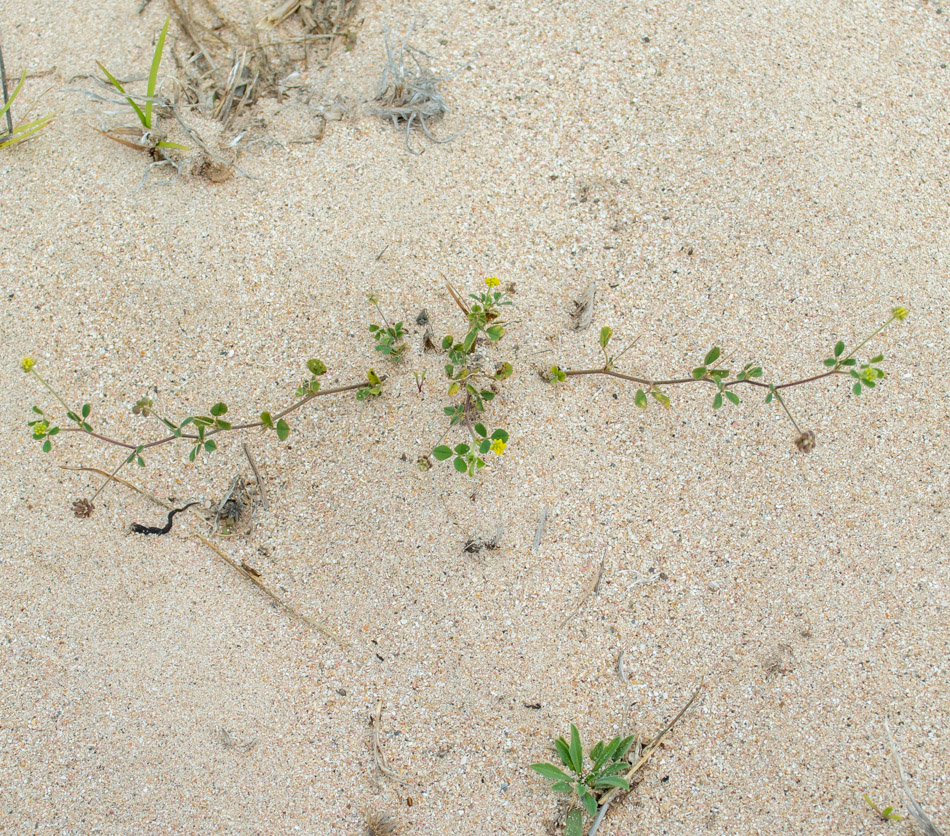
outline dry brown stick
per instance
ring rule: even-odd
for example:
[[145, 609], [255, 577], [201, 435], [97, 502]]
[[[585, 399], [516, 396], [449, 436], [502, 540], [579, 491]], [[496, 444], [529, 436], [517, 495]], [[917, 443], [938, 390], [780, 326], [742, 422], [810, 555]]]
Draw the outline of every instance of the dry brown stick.
[[385, 754], [382, 749], [379, 737], [381, 728], [382, 700], [378, 700], [372, 724], [373, 726], [373, 747], [374, 757], [377, 768], [382, 775], [404, 785], [410, 783], [409, 779], [405, 778], [402, 774], [390, 767], [386, 759]]
[[207, 62], [213, 73], [217, 73], [217, 67], [203, 44], [199, 34], [196, 30], [195, 21], [187, 15], [183, 13], [176, 0], [168, 0], [168, 3], [172, 10], [177, 22], [181, 27], [186, 36], [193, 42]]
[[590, 597], [598, 592], [601, 580], [604, 572], [605, 564], [606, 549], [605, 547], [597, 574], [593, 581], [579, 599], [573, 608], [558, 625], [558, 630], [562, 629], [580, 610]]
[[909, 812], [914, 820], [927, 836], [944, 836], [942, 834], [916, 800], [911, 793], [902, 767], [902, 763], [888, 722], [886, 718], [884, 723], [891, 749], [892, 755], [898, 770], [905, 796], [905, 802]]
[[467, 317], [470, 315], [470, 308], [456, 288], [449, 282], [446, 282], [446, 286], [453, 299]]
[[261, 497], [261, 503], [263, 508], [267, 510], [268, 506], [264, 484], [259, 472], [258, 467], [246, 441], [243, 445], [243, 449], [253, 471]]
[[299, 612], [290, 604], [275, 593], [253, 574], [230, 558], [215, 545], [198, 532], [193, 535], [214, 551], [216, 555], [227, 563], [256, 586], [276, 603], [288, 612], [316, 629], [324, 635], [346, 648], [350, 647], [349, 643], [340, 638], [329, 628], [320, 622]]
[[296, 12], [301, 4], [301, 0], [286, 0], [275, 8], [268, 14], [259, 20], [256, 25], [256, 29], [267, 31], [274, 28]]
[[578, 331], [584, 331], [590, 326], [592, 319], [593, 309], [597, 286], [595, 281], [578, 297], [574, 303], [574, 308], [570, 314], [573, 324], [573, 330]]
[[[269, 597], [288, 612], [313, 627], [326, 636], [346, 648], [350, 647], [349, 643], [341, 639], [329, 628], [314, 619], [304, 615], [298, 611], [290, 604], [281, 598], [242, 566], [231, 559], [201, 534], [195, 532], [195, 536], [208, 546], [222, 559], [254, 584]], [[169, 504], [132, 484], [118, 477], [112, 477], [114, 481], [130, 489], [162, 507], [171, 508]], [[97, 468], [85, 467], [72, 467], [62, 466], [61, 469], [72, 471], [91, 472], [105, 476], [110, 474]]]
[[[691, 696], [689, 700], [659, 734], [652, 739], [642, 750], [640, 756], [632, 767], [624, 776], [625, 780], [629, 783], [639, 770], [643, 768], [663, 740], [683, 716], [696, 700], [703, 686], [703, 677]], [[606, 815], [607, 809], [618, 793], [622, 791], [619, 787], [615, 787], [600, 798], [598, 802], [600, 809], [596, 818], [587, 836], [595, 836], [600, 825]]]
[[[133, 484], [117, 476], [112, 476], [111, 480], [128, 488], [160, 506], [170, 510], [172, 505], [139, 488]], [[82, 466], [78, 467], [60, 466], [60, 469], [76, 472], [88, 472], [103, 476], [108, 478], [112, 474], [97, 468]]]
[[545, 505], [542, 509], [539, 523], [538, 524], [532, 549], [533, 553], [538, 551], [541, 541], [547, 516], [547, 508]]
[[240, 474], [233, 479], [229, 490], [220, 503], [216, 512], [211, 533], [212, 537], [216, 534], [220, 520], [221, 514], [224, 507], [230, 499], [241, 478]]

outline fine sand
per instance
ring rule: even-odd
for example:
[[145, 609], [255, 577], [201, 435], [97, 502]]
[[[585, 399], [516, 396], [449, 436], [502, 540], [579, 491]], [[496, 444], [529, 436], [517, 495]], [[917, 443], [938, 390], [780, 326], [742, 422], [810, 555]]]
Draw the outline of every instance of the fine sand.
[[[245, 115], [239, 175], [218, 184], [164, 167], [146, 173], [148, 158], [92, 130], [129, 123], [129, 116], [88, 96], [97, 58], [124, 79], [143, 77], [168, 7], [158, 0], [137, 16], [138, 0], [5, 0], [0, 27], [8, 78], [31, 72], [21, 98], [58, 117], [34, 142], [0, 152], [0, 386], [0, 832], [15, 834], [362, 834], [367, 812], [388, 813], [400, 834], [552, 834], [560, 800], [528, 765], [555, 757], [550, 742], [576, 722], [587, 744], [622, 733], [656, 734], [705, 677], [702, 693], [646, 767], [642, 782], [611, 810], [598, 836], [722, 834], [912, 834], [911, 822], [882, 823], [861, 797], [907, 814], [883, 724], [889, 719], [912, 791], [939, 827], [950, 830], [950, 566], [948, 551], [950, 16], [935, 0], [612, 3], [363, 0], [352, 50], [339, 43]], [[226, 400], [235, 423], [289, 403], [311, 356], [327, 363], [326, 387], [361, 381], [370, 366], [388, 375], [381, 398], [323, 397], [292, 416], [288, 442], [256, 430], [221, 437], [218, 451], [189, 464], [187, 444], [160, 446], [121, 475], [168, 503], [220, 503], [238, 473], [255, 484], [241, 442], [249, 443], [266, 484], [268, 508], [257, 507], [252, 528], [210, 542], [293, 608], [279, 607], [196, 536], [212, 537], [203, 516], [182, 513], [168, 536], [128, 534], [129, 524], [162, 525], [166, 511], [121, 485], [110, 485], [87, 520], [73, 516], [72, 502], [91, 497], [102, 478], [61, 467], [115, 468], [125, 454], [93, 439], [61, 434], [45, 455], [26, 427], [34, 403], [55, 414], [56, 401], [18, 367], [23, 356], [73, 404], [91, 403], [93, 429], [127, 441], [159, 438], [161, 426], [130, 411], [142, 395], [177, 420]], [[447, 428], [443, 356], [420, 352], [423, 308], [438, 339], [465, 326], [444, 282], [473, 293], [489, 275], [515, 284], [506, 337], [485, 355], [515, 364], [485, 418], [511, 432], [507, 451], [471, 481], [444, 463], [425, 473], [415, 465]], [[552, 388], [537, 368], [597, 366], [599, 328], [612, 326], [618, 347], [639, 338], [619, 367], [654, 377], [686, 375], [715, 344], [733, 370], [754, 359], [778, 382], [819, 373], [837, 338], [853, 347], [901, 304], [911, 309], [860, 354], [885, 353], [886, 381], [857, 399], [844, 379], [789, 390], [787, 403], [818, 445], [804, 456], [779, 406], [741, 388], [742, 404], [713, 411], [710, 387], [668, 387], [673, 409], [634, 406], [635, 385], [583, 376]], [[394, 43], [412, 27], [411, 43], [430, 55], [451, 113], [430, 128], [446, 145], [406, 135], [368, 112], [385, 60], [384, 31]], [[409, 348], [397, 367], [372, 350], [370, 291], [390, 318], [406, 322]], [[570, 330], [571, 301], [594, 281], [599, 286], [590, 330]], [[184, 114], [209, 145], [220, 150], [240, 131]], [[267, 13], [272, 3], [219, 2], [243, 20]], [[497, 536], [497, 549], [463, 553], [467, 540]], [[173, 93], [175, 64], [166, 57], [162, 90]], [[293, 613], [326, 625], [344, 646]], [[377, 767], [374, 732], [390, 770]]]

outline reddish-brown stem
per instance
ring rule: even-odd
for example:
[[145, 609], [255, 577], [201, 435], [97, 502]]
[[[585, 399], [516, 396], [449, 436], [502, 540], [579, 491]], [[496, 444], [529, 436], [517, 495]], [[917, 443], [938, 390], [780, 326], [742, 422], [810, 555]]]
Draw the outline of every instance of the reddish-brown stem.
[[[595, 375], [604, 375], [651, 387], [695, 383], [709, 383], [715, 385], [715, 380], [709, 377], [699, 378], [686, 378], [666, 380], [652, 380], [624, 374], [610, 369], [563, 370], [566, 376]], [[830, 371], [809, 377], [774, 386], [775, 390], [788, 388], [813, 382], [830, 376], [845, 373], [835, 369]], [[737, 385], [744, 384], [769, 389], [770, 384], [755, 380], [745, 379], [731, 381], [723, 385], [725, 389]]]
[[[199, 439], [199, 435], [184, 433], [177, 435], [172, 435], [140, 445], [132, 444], [105, 436], [95, 432], [77, 428], [64, 428], [60, 432], [78, 432], [116, 446], [132, 450], [141, 449], [142, 451], [181, 439], [189, 439], [195, 441]], [[365, 387], [367, 383], [357, 383], [310, 393], [295, 403], [272, 417], [274, 423], [303, 406], [311, 400], [319, 396], [342, 393]], [[235, 431], [263, 427], [263, 421], [256, 421], [233, 425], [227, 431], [221, 428], [209, 429], [205, 434], [205, 438], [224, 432]]]

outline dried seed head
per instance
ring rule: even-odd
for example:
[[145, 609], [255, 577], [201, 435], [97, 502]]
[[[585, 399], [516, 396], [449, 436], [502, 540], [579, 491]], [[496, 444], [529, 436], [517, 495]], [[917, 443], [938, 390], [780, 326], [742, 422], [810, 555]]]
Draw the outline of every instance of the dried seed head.
[[418, 468], [422, 471], [427, 471], [433, 468], [433, 464], [430, 456], [423, 455], [419, 456], [416, 463]]
[[375, 811], [365, 814], [365, 828], [366, 836], [391, 836], [396, 833], [396, 824], [393, 818], [387, 814]]
[[804, 432], [794, 440], [795, 445], [798, 450], [803, 453], [809, 453], [815, 448], [816, 440], [815, 432], [809, 430]]
[[422, 349], [423, 353], [430, 350], [438, 352], [441, 352], [441, 348], [437, 343], [433, 332], [431, 328], [427, 327], [424, 333], [422, 341]]
[[76, 500], [72, 505], [72, 511], [76, 517], [82, 519], [89, 518], [93, 512], [94, 506], [89, 500], [85, 499]]
[[209, 154], [203, 153], [193, 162], [191, 171], [193, 176], [203, 178], [213, 183], [221, 183], [231, 179], [234, 173], [234, 167], [225, 160], [211, 158]]
[[136, 415], [140, 415], [144, 417], [148, 417], [154, 404], [153, 400], [147, 397], [143, 397], [137, 401], [135, 405], [132, 408], [132, 413]]

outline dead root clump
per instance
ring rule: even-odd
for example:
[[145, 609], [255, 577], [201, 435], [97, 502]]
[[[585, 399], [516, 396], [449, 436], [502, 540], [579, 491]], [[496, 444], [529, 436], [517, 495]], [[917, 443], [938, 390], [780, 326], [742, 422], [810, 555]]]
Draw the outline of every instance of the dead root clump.
[[191, 175], [215, 183], [220, 183], [231, 179], [234, 174], [234, 167], [225, 161], [213, 158], [210, 154], [203, 152], [192, 162]]
[[377, 811], [370, 811], [365, 814], [365, 832], [366, 836], [393, 836], [397, 830], [396, 822], [392, 817], [385, 813]]
[[410, 146], [411, 131], [414, 126], [418, 127], [430, 141], [440, 144], [450, 142], [454, 136], [443, 139], [436, 138], [430, 131], [429, 123], [441, 120], [449, 111], [440, 88], [441, 83], [454, 77], [462, 68], [447, 75], [436, 75], [430, 71], [428, 61], [431, 56], [411, 46], [404, 40], [397, 50], [391, 49], [387, 32], [386, 43], [386, 61], [371, 113], [391, 123], [398, 129], [406, 129], [406, 149], [413, 154], [421, 154]]
[[346, 35], [346, 27], [355, 13], [359, 0], [283, 0], [267, 15], [257, 23], [257, 28], [266, 31], [272, 29], [296, 13], [305, 31], [310, 34], [329, 36]]
[[[256, 22], [249, 20], [238, 21], [226, 15], [210, 0], [168, 0], [169, 7], [182, 35], [172, 49], [181, 85], [179, 103], [197, 108], [204, 115], [230, 127], [263, 96], [275, 95], [280, 103], [289, 90], [303, 88], [297, 82], [301, 70], [309, 66], [314, 48], [321, 48], [324, 57], [341, 38], [349, 49], [355, 41], [353, 17], [359, 0], [284, 0], [268, 15]], [[277, 36], [273, 29], [296, 14], [296, 32]]]

